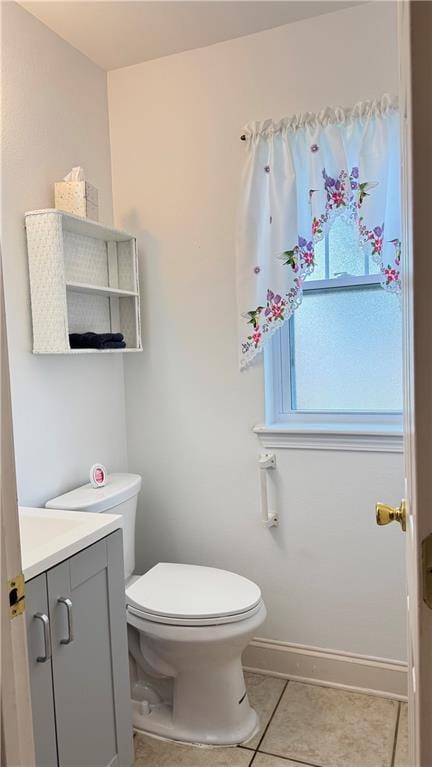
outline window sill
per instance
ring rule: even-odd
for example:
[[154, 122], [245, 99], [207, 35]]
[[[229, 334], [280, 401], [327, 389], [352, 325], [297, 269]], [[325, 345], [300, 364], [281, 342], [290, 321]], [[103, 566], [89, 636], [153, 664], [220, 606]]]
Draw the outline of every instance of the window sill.
[[253, 430], [265, 448], [273, 448], [352, 451], [403, 453], [403, 432], [400, 426], [389, 426], [349, 424], [338, 425], [320, 424], [305, 424], [293, 426], [285, 424], [269, 425], [256, 425]]

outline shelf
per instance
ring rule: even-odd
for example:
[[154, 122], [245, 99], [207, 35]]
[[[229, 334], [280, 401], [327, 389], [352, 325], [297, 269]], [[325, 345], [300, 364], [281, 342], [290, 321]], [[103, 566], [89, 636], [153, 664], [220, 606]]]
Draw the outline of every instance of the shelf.
[[126, 242], [131, 239], [131, 235], [123, 231], [102, 224], [93, 220], [78, 216], [56, 209], [44, 209], [27, 212], [25, 215], [27, 219], [33, 216], [39, 217], [46, 214], [59, 216], [61, 219], [63, 231], [86, 236], [95, 239], [114, 242]]
[[68, 290], [82, 293], [93, 294], [116, 297], [137, 297], [138, 293], [133, 291], [101, 286], [92, 285], [92, 284], [67, 281], [65, 286]]
[[[142, 351], [138, 262], [135, 236], [85, 218], [54, 209], [28, 212], [25, 219], [29, 265], [33, 334], [33, 354], [117, 354]], [[122, 333], [127, 348], [117, 349], [69, 349], [69, 334], [86, 332], [105, 333]]]
[[45, 354], [56, 355], [66, 355], [85, 354], [105, 354], [132, 353], [141, 352], [143, 348], [132, 348], [110, 349], [105, 349], [101, 350], [84, 348], [72, 349], [56, 352], [33, 352], [36, 354], [47, 355]]

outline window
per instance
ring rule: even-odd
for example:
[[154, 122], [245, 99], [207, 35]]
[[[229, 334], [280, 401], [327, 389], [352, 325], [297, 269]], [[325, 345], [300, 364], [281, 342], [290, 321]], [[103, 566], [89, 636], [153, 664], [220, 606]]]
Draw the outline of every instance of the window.
[[274, 336], [265, 357], [266, 387], [266, 419], [268, 425], [277, 424], [293, 428], [318, 426], [322, 429], [349, 427], [371, 432], [381, 430], [400, 431], [402, 407], [402, 321], [399, 297], [381, 289], [379, 267], [363, 253], [351, 222], [339, 217], [335, 221], [326, 238], [316, 245], [316, 271], [305, 281], [302, 305]]

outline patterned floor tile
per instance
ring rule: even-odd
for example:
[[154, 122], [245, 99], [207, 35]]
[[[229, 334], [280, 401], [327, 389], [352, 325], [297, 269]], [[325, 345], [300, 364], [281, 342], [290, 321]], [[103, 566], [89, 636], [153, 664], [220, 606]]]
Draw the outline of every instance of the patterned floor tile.
[[258, 753], [253, 762], [252, 767], [307, 767], [304, 764], [297, 762], [274, 756]]
[[164, 741], [137, 734], [135, 738], [135, 758], [134, 767], [248, 767], [254, 755], [250, 750], [235, 747], [231, 748], [201, 748]]
[[394, 767], [408, 767], [408, 707], [407, 703], [401, 703], [401, 706], [399, 722], [395, 758]]
[[391, 767], [398, 702], [386, 699], [290, 681], [285, 691], [281, 701], [260, 747], [260, 751], [325, 767]]
[[259, 741], [271, 717], [286, 684], [286, 680], [278, 678], [245, 672], [245, 679], [250, 705], [254, 708], [258, 715], [260, 720], [260, 729], [254, 738], [245, 744], [245, 747], [255, 749], [258, 745]]

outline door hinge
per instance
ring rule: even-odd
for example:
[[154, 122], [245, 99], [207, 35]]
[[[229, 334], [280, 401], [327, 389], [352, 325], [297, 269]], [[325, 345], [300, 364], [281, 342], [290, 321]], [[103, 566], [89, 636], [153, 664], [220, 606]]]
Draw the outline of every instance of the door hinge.
[[25, 586], [24, 575], [21, 573], [14, 578], [8, 581], [9, 600], [10, 612], [10, 619], [14, 618], [23, 613], [25, 609]]
[[422, 542], [422, 558], [423, 580], [423, 599], [427, 606], [432, 610], [432, 532]]

